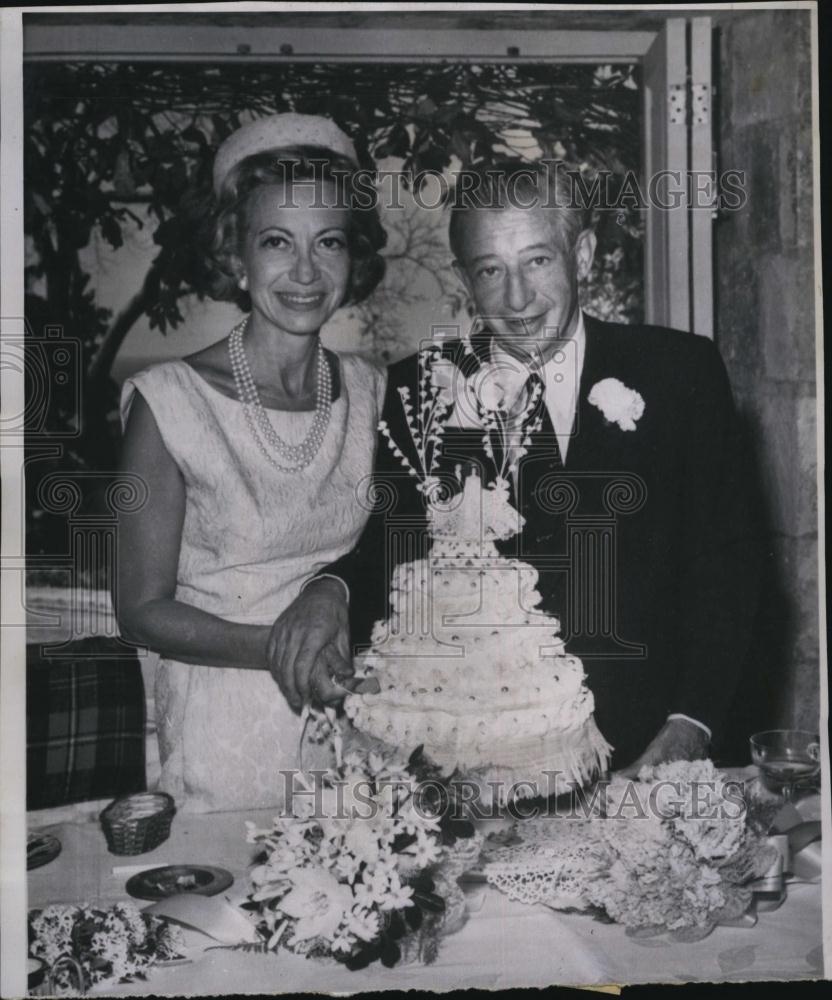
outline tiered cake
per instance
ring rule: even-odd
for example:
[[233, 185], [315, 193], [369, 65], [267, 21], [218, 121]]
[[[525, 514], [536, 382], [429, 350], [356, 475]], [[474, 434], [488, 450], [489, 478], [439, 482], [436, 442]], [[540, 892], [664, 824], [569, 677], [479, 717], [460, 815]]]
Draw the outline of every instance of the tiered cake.
[[507, 490], [498, 485], [483, 490], [477, 477], [470, 476], [462, 492], [447, 503], [429, 504], [429, 522], [433, 545], [428, 558], [400, 564], [393, 573], [390, 620], [375, 623], [371, 648], [359, 664], [359, 673], [377, 679], [379, 692], [349, 695], [344, 708], [358, 730], [407, 750], [423, 745], [425, 754], [447, 774], [456, 770], [483, 783], [499, 782], [491, 791], [498, 799], [557, 794], [607, 768], [610, 748], [593, 722], [594, 702], [579, 658], [566, 654], [557, 619], [538, 611], [537, 570], [521, 560], [501, 557], [494, 542], [517, 532], [519, 516], [509, 503]]

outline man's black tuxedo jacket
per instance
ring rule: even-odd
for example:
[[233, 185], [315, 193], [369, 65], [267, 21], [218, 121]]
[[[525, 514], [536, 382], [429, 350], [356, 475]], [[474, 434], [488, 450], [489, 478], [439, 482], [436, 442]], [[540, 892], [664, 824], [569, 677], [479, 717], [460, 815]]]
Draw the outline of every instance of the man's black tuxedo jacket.
[[[603, 323], [587, 316], [585, 355], [573, 432], [563, 466], [547, 414], [539, 443], [521, 460], [515, 497], [527, 520], [521, 533], [499, 547], [504, 554], [516, 554], [540, 570], [541, 609], [560, 617], [567, 649], [582, 658], [595, 699], [597, 724], [615, 749], [613, 767], [623, 766], [641, 753], [671, 712], [681, 712], [710, 726], [716, 736], [724, 726], [747, 645], [757, 596], [757, 528], [728, 380], [715, 345], [703, 337], [668, 329]], [[366, 646], [374, 620], [386, 618], [393, 564], [427, 552], [423, 496], [381, 435], [375, 473], [377, 505], [355, 549], [325, 569], [348, 584], [353, 645]], [[420, 393], [418, 358], [415, 354], [391, 366], [383, 416], [398, 447], [413, 458], [399, 388], [408, 387], [415, 408]], [[633, 431], [608, 422], [588, 397], [594, 384], [610, 377], [641, 394], [646, 408]], [[441, 474], [455, 488], [457, 466], [467, 460], [480, 464], [484, 483], [494, 478], [494, 464], [484, 455], [480, 431], [449, 431], [445, 433]], [[458, 342], [443, 346], [443, 353], [470, 371], [489, 355], [488, 341], [479, 341], [473, 356], [464, 354]], [[476, 687], [476, 661], [460, 661]]]

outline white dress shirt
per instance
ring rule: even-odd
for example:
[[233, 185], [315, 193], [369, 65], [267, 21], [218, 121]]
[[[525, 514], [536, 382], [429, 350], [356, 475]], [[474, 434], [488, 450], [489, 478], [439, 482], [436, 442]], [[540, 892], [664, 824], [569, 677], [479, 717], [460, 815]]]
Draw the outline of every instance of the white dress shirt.
[[[584, 360], [586, 339], [583, 315], [579, 310], [575, 332], [571, 338], [559, 340], [557, 348], [543, 366], [541, 373], [544, 384], [544, 399], [559, 445], [561, 458], [565, 462], [574, 426], [580, 383]], [[492, 352], [492, 361], [503, 366], [506, 373], [505, 381], [508, 409], [512, 406], [525, 381], [525, 377], [513, 376], [519, 362], [496, 347]]]
[[543, 366], [542, 373], [544, 384], [545, 402], [558, 442], [562, 460], [565, 462], [574, 426], [581, 377], [585, 354], [586, 339], [583, 315], [579, 309], [576, 328], [571, 338], [559, 340], [557, 348]]

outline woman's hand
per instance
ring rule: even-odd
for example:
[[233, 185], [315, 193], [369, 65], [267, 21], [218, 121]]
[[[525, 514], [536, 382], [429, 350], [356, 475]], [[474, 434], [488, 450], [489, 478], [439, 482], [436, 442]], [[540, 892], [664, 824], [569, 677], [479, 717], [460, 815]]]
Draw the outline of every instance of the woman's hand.
[[295, 600], [275, 621], [267, 644], [266, 657], [267, 667], [292, 708], [299, 712], [306, 703], [332, 704], [341, 701], [353, 686], [353, 669], [350, 651], [348, 607], [345, 589], [339, 580], [325, 577], [309, 583]]

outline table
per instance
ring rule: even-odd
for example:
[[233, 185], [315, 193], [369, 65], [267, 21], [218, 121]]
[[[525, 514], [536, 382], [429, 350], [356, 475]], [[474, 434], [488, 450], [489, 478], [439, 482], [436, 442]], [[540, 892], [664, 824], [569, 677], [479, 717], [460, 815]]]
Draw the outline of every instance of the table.
[[[156, 969], [148, 980], [112, 989], [123, 995], [191, 995], [319, 991], [343, 994], [368, 990], [417, 988], [444, 991], [460, 988], [499, 988], [612, 983], [806, 979], [823, 978], [821, 885], [817, 884], [791, 884], [787, 900], [778, 911], [760, 914], [755, 928], [720, 927], [704, 940], [690, 944], [672, 943], [665, 938], [631, 939], [620, 926], [599, 923], [586, 915], [563, 913], [513, 902], [492, 887], [468, 887], [471, 915], [462, 930], [444, 940], [436, 964], [385, 969], [377, 965], [359, 972], [349, 972], [340, 965], [309, 960], [284, 952], [276, 956], [197, 948], [192, 964]], [[227, 895], [241, 899], [246, 890], [246, 870], [254, 847], [245, 842], [245, 819], [268, 826], [271, 811], [175, 816], [169, 840], [154, 851], [135, 858], [110, 855], [97, 819], [98, 803], [66, 813], [59, 822], [43, 823], [54, 816], [30, 814], [30, 827], [57, 835], [63, 851], [55, 861], [29, 873], [29, 907], [87, 901], [107, 904], [129, 898], [123, 890], [128, 874], [113, 875], [113, 867], [193, 863], [220, 865], [233, 873], [236, 882]], [[820, 803], [811, 798], [800, 808], [806, 819], [817, 817]], [[207, 948], [217, 942], [195, 934]]]

